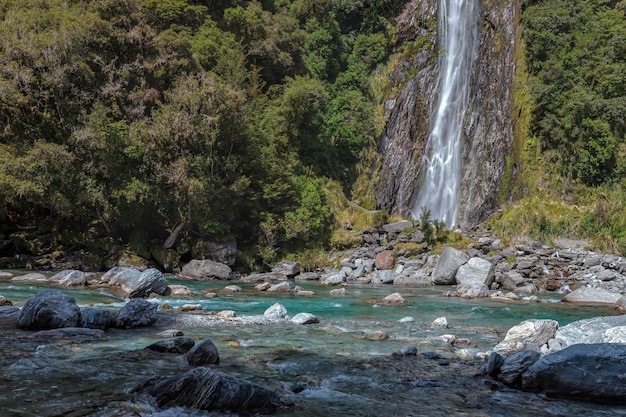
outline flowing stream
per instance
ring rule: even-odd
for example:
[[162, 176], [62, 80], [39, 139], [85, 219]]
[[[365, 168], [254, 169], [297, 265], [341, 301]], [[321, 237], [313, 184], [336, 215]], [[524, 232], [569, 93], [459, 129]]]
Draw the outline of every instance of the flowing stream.
[[[189, 369], [183, 355], [151, 352], [143, 348], [163, 338], [156, 334], [165, 329], [176, 328], [198, 341], [210, 338], [219, 349], [220, 361], [217, 370], [266, 386], [284, 394], [295, 404], [295, 409], [279, 411], [278, 416], [507, 416], [571, 416], [575, 415], [626, 416], [626, 407], [612, 407], [543, 398], [537, 395], [506, 389], [494, 389], [474, 375], [479, 364], [472, 365], [474, 353], [492, 349], [511, 326], [530, 318], [554, 318], [564, 325], [577, 319], [614, 314], [609, 307], [584, 307], [558, 302], [558, 295], [542, 296], [539, 302], [483, 299], [469, 300], [443, 296], [444, 287], [412, 288], [350, 284], [343, 296], [330, 296], [330, 288], [316, 283], [297, 283], [316, 294], [312, 296], [258, 292], [250, 284], [241, 284], [242, 292], [228, 293], [221, 282], [191, 282], [168, 278], [169, 284], [184, 284], [192, 290], [191, 296], [150, 298], [151, 302], [176, 308], [185, 304], [201, 304], [203, 311], [194, 313], [169, 313], [164, 309], [159, 315], [167, 318], [158, 325], [141, 329], [108, 329], [102, 339], [83, 341], [42, 339], [33, 332], [17, 330], [14, 322], [0, 321], [0, 416], [26, 417], [78, 416], [107, 417], [231, 416], [236, 414], [212, 412], [181, 408], [161, 410], [148, 401], [131, 398], [129, 391], [151, 375], [179, 375]], [[202, 321], [216, 311], [234, 310], [238, 317], [258, 316], [276, 302], [283, 304], [291, 316], [303, 311], [315, 314], [320, 320], [320, 324], [296, 325], [288, 321], [270, 324], [245, 324]], [[104, 288], [60, 289], [75, 298], [80, 307], [91, 306], [117, 311], [124, 303], [113, 299]], [[0, 293], [20, 306], [29, 298], [50, 285], [0, 279]], [[426, 359], [421, 355], [393, 359], [392, 353], [414, 344], [419, 352], [437, 352], [439, 360]], [[392, 292], [400, 292], [409, 303], [400, 305], [383, 305], [376, 302]], [[431, 321], [442, 316], [447, 318], [450, 328], [432, 328]], [[457, 346], [439, 337], [445, 335], [467, 340]], [[380, 341], [368, 338], [375, 332], [385, 332], [389, 337]], [[458, 359], [462, 350], [468, 354], [467, 363]], [[206, 292], [217, 292], [217, 297], [209, 298]]]
[[439, 41], [441, 50], [439, 92], [436, 110], [431, 117], [431, 129], [428, 138], [418, 194], [412, 208], [413, 215], [418, 217], [423, 209], [429, 210], [433, 218], [443, 222], [449, 228], [453, 227], [456, 218], [461, 169], [461, 134], [463, 119], [469, 96], [469, 82], [473, 58], [477, 52], [477, 28], [478, 8], [476, 0], [441, 0], [439, 14]]

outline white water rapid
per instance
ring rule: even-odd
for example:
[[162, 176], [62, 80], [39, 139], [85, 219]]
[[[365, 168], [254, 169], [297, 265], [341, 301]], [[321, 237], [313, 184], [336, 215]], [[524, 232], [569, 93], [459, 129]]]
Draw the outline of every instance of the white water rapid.
[[476, 0], [440, 0], [439, 27], [439, 40], [441, 49], [439, 91], [436, 111], [431, 117], [431, 127], [425, 152], [419, 191], [412, 207], [413, 217], [419, 217], [423, 208], [430, 210], [431, 218], [441, 221], [449, 228], [453, 227], [456, 219], [458, 197], [461, 179], [461, 134], [463, 119], [469, 96], [469, 84], [472, 62], [477, 50], [477, 24], [478, 8]]

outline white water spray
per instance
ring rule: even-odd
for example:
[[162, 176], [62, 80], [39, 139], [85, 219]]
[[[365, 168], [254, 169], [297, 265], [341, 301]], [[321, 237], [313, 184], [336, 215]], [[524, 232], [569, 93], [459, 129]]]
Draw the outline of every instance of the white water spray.
[[440, 59], [441, 71], [439, 85], [440, 90], [436, 110], [431, 119], [431, 128], [426, 147], [419, 191], [412, 208], [413, 215], [418, 217], [423, 208], [430, 210], [431, 217], [443, 222], [449, 228], [454, 226], [456, 215], [461, 176], [461, 134], [463, 119], [469, 96], [469, 83], [472, 61], [477, 49], [477, 0], [440, 0], [439, 26], [440, 46], [443, 50]]

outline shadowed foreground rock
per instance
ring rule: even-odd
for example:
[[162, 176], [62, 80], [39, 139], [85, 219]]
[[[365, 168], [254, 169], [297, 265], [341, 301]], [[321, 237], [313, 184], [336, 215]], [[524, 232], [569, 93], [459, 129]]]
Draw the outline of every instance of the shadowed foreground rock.
[[48, 289], [41, 292], [26, 301], [21, 311], [18, 323], [18, 328], [28, 330], [45, 330], [68, 327], [77, 327], [80, 319], [80, 309], [73, 298], [57, 290]]
[[183, 406], [206, 410], [216, 410], [272, 412], [281, 407], [287, 406], [288, 402], [276, 393], [268, 389], [241, 379], [237, 378], [202, 367], [191, 370], [182, 375], [168, 378], [156, 376], [145, 381], [133, 389], [132, 394], [147, 394], [155, 398], [159, 407], [165, 408], [177, 406]]
[[522, 390], [542, 392], [550, 396], [565, 397], [604, 403], [623, 404], [626, 388], [626, 345], [618, 344], [601, 343], [599, 344], [583, 344], [573, 345], [563, 350], [543, 357], [528, 368], [522, 375]]

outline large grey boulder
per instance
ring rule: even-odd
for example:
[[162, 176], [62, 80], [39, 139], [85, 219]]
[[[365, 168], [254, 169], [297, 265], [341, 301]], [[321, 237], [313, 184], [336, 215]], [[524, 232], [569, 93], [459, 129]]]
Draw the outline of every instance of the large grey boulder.
[[606, 304], [613, 305], [620, 299], [621, 295], [618, 293], [613, 293], [603, 289], [598, 288], [582, 287], [584, 288], [579, 288], [568, 294], [563, 297], [562, 301], [571, 303], [590, 304]]
[[494, 351], [503, 356], [508, 356], [521, 351], [528, 350], [541, 351], [541, 347], [547, 344], [556, 335], [559, 323], [554, 320], [529, 319], [524, 321], [508, 330], [504, 340], [499, 343], [494, 347]]
[[455, 278], [457, 271], [461, 265], [465, 264], [469, 260], [469, 256], [464, 252], [451, 247], [446, 247], [440, 257], [439, 257], [431, 275], [433, 284], [438, 285], [451, 285], [455, 284]]
[[578, 400], [590, 400], [595, 402], [623, 404], [626, 390], [626, 345], [620, 344], [576, 344], [560, 351], [544, 356], [528, 368], [522, 375], [522, 390], [541, 392], [549, 396], [574, 398]]
[[549, 348], [545, 352], [555, 352], [572, 345], [577, 344], [589, 344], [609, 342], [612, 336], [610, 332], [607, 339], [607, 331], [614, 328], [620, 328], [626, 325], [626, 315], [615, 316], [598, 317], [576, 321], [568, 324], [558, 329], [553, 339], [549, 341]]
[[201, 343], [196, 345], [187, 352], [186, 359], [189, 365], [194, 366], [215, 365], [219, 364], [219, 353], [217, 348], [213, 342], [209, 338]]
[[115, 266], [102, 275], [101, 281], [109, 284], [115, 286], [121, 286], [128, 282], [133, 280], [141, 274], [139, 270], [134, 268], [121, 266]]
[[68, 327], [77, 327], [80, 319], [80, 309], [76, 303], [75, 299], [57, 290], [49, 289], [41, 292], [26, 301], [21, 311], [18, 321], [18, 328], [29, 330], [44, 330]]
[[214, 410], [240, 412], [253, 412], [270, 413], [289, 403], [276, 393], [268, 389], [241, 379], [200, 366], [181, 375], [172, 377], [163, 377], [155, 376], [141, 383], [132, 390], [132, 394], [147, 394], [155, 398], [157, 405], [162, 408], [177, 407], [190, 407], [203, 410]]
[[293, 278], [300, 273], [300, 263], [293, 261], [283, 261], [272, 267], [272, 272], [276, 273], [280, 273], [285, 275], [289, 278]]
[[288, 277], [284, 273], [278, 272], [270, 272], [266, 273], [257, 273], [248, 275], [241, 278], [241, 282], [253, 283], [266, 282], [273, 283], [277, 283], [281, 282], [288, 281]]
[[136, 328], [149, 326], [155, 323], [157, 318], [157, 305], [142, 299], [134, 298], [129, 301], [118, 313], [115, 322], [115, 327], [122, 328]]
[[492, 263], [484, 259], [476, 257], [473, 257], [464, 264], [459, 267], [455, 275], [456, 282], [460, 285], [473, 286], [479, 286], [486, 285], [489, 289], [495, 278], [494, 267]]
[[179, 277], [183, 278], [201, 281], [216, 280], [214, 279], [224, 280], [228, 280], [232, 271], [230, 267], [222, 263], [210, 260], [199, 260], [195, 259], [184, 265]]
[[50, 277], [49, 281], [57, 282], [60, 285], [66, 287], [71, 287], [84, 286], [86, 282], [86, 276], [84, 272], [77, 270], [64, 270]]
[[122, 283], [121, 287], [124, 297], [129, 298], [143, 298], [148, 297], [151, 293], [155, 293], [159, 295], [169, 295], [170, 291], [167, 280], [164, 276], [162, 272], [153, 268], [151, 268], [144, 271], [130, 279]]

